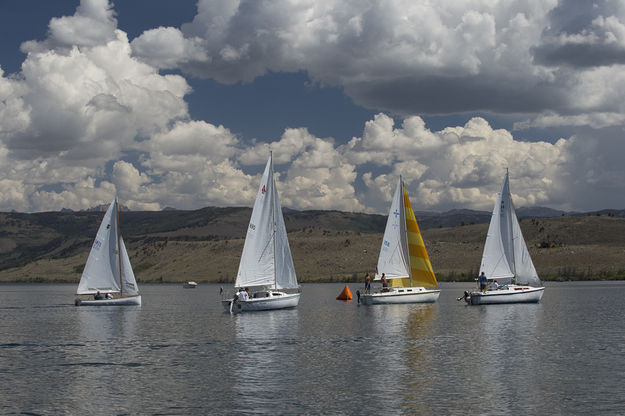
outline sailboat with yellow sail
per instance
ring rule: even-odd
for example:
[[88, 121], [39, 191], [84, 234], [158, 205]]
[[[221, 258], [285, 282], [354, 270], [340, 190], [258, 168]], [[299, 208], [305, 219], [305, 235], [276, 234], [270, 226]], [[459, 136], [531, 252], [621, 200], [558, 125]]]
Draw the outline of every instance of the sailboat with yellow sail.
[[433, 270], [403, 181], [400, 176], [391, 206], [388, 217], [374, 281], [382, 281], [383, 286], [378, 290], [362, 294], [360, 300], [364, 305], [403, 303], [422, 303], [435, 302], [438, 298], [440, 293], [435, 275]]

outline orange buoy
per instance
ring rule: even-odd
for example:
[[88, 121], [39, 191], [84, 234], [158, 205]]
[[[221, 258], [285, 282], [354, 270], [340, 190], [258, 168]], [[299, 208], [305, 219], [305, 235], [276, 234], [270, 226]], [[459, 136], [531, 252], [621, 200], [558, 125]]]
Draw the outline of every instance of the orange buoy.
[[352, 299], [352, 294], [347, 284], [346, 284], [344, 289], [343, 290], [336, 299], [339, 300], [347, 301], [351, 301]]

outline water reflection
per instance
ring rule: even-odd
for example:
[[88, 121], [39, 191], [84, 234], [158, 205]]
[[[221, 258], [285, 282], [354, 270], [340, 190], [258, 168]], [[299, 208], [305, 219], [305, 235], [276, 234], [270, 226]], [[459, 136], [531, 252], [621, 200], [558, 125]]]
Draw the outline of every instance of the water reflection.
[[468, 306], [454, 299], [469, 286], [448, 284], [435, 305], [382, 305], [363, 307], [334, 300], [344, 285], [308, 285], [298, 309], [232, 316], [224, 313], [218, 299], [218, 285], [184, 292], [180, 286], [144, 285], [146, 303], [138, 310], [114, 308], [75, 308], [71, 303], [74, 285], [7, 285], [0, 288], [1, 319], [0, 370], [8, 381], [0, 393], [0, 413], [5, 414], [348, 414], [621, 414], [624, 407], [621, 382], [625, 377], [624, 282], [551, 285], [540, 304]]
[[132, 339], [135, 335], [137, 315], [140, 310], [138, 307], [128, 306], [103, 307], [80, 307], [76, 308], [77, 318], [80, 336], [84, 340], [88, 342], [98, 342], [103, 341], [108, 342], [113, 340], [120, 341]]
[[511, 304], [507, 305], [492, 305], [478, 306], [479, 319], [475, 329], [476, 333], [473, 339], [477, 344], [473, 346], [475, 359], [469, 364], [470, 372], [469, 376], [473, 379], [475, 388], [474, 405], [481, 410], [490, 409], [502, 414], [518, 414], [530, 410], [538, 391], [534, 388], [527, 388], [536, 384], [535, 375], [540, 373], [537, 368], [538, 364], [533, 353], [537, 347], [537, 329], [542, 310], [540, 304]]
[[300, 381], [298, 367], [299, 359], [296, 346], [296, 335], [298, 331], [298, 309], [281, 310], [239, 314], [234, 317], [236, 339], [233, 348], [236, 352], [233, 363], [236, 382], [233, 387], [239, 397], [237, 404], [242, 412], [271, 412], [279, 402], [281, 409], [295, 409], [297, 398], [292, 396], [292, 386]]
[[138, 307], [81, 307], [76, 309], [77, 338], [82, 344], [80, 348], [66, 350], [66, 360], [61, 366], [72, 373], [67, 387], [68, 402], [75, 409], [91, 409], [95, 412], [102, 411], [107, 405], [124, 403], [126, 392], [140, 381], [136, 370], [142, 365], [136, 346], [135, 336]]
[[433, 371], [433, 361], [436, 353], [434, 345], [431, 339], [431, 333], [433, 320], [436, 314], [437, 306], [433, 304], [415, 305], [411, 309], [405, 324], [406, 345], [403, 353], [406, 369], [402, 378], [402, 383], [404, 387], [402, 397], [402, 408], [413, 414], [425, 414], [429, 413], [426, 403], [423, 399], [424, 387], [432, 382], [430, 376]]
[[364, 308], [363, 314], [365, 318], [371, 321], [371, 336], [378, 342], [371, 342], [369, 353], [374, 358], [369, 362], [367, 376], [371, 383], [376, 386], [374, 392], [370, 393], [371, 400], [375, 403], [375, 407], [369, 407], [370, 410], [375, 409], [386, 412], [391, 409], [404, 411], [421, 415], [424, 411], [419, 400], [431, 366], [433, 347], [429, 339], [433, 320], [436, 313], [436, 305], [380, 305]]

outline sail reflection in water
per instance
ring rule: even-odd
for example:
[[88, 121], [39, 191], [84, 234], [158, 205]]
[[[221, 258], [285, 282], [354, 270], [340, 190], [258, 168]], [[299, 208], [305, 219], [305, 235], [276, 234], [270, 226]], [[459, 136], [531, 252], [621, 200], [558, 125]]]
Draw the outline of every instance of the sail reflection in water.
[[128, 391], [133, 389], [136, 382], [136, 368], [141, 366], [141, 358], [135, 344], [136, 319], [139, 312], [139, 307], [116, 306], [108, 307], [92, 307], [76, 308], [79, 338], [83, 346], [79, 349], [68, 351], [65, 366], [73, 372], [72, 384], [67, 387], [68, 399], [74, 402], [75, 409], [92, 409], [97, 413], [98, 409], [102, 410], [110, 403], [123, 403]]
[[[480, 327], [481, 336], [476, 339], [482, 346], [483, 354], [470, 366], [474, 375], [479, 373], [487, 396], [483, 399], [490, 400], [497, 398], [501, 411], [510, 414], [518, 413], [523, 408], [535, 401], [535, 394], [543, 394], [536, 390], [528, 391], [527, 385], [536, 385], [540, 374], [539, 367], [543, 364], [536, 360], [532, 351], [537, 347], [539, 320], [542, 314], [542, 307], [531, 304], [503, 304], [496, 307], [483, 307], [481, 312]], [[501, 381], [512, 378], [523, 382], [505, 383]]]
[[280, 310], [234, 315], [236, 339], [234, 347], [236, 353], [233, 363], [236, 381], [234, 388], [242, 398], [237, 402], [247, 411], [254, 412], [269, 412], [276, 407], [276, 403], [280, 403], [280, 408], [289, 413], [289, 408], [295, 414], [298, 397], [289, 397], [290, 386], [299, 382], [298, 361], [292, 358], [297, 357], [298, 310], [294, 309], [284, 309]]
[[334, 300], [344, 284], [306, 284], [306, 295], [297, 308], [236, 315], [224, 314], [219, 300], [219, 285], [203, 285], [190, 292], [179, 285], [147, 284], [141, 286], [150, 301], [140, 307], [75, 307], [67, 301], [75, 284], [0, 285], [0, 335], [0, 369], [7, 380], [0, 394], [0, 414], [273, 414], [507, 414], [621, 414], [624, 407], [621, 381], [625, 373], [624, 282], [551, 283], [543, 302], [536, 304], [510, 304], [468, 306], [454, 295], [470, 288], [473, 283], [445, 283], [437, 304], [379, 305], [373, 308]]
[[427, 382], [435, 351], [429, 340], [432, 322], [438, 309], [438, 304], [418, 304], [382, 305], [376, 308], [361, 308], [365, 313], [364, 318], [372, 322], [373, 336], [381, 341], [372, 343], [371, 351], [372, 356], [365, 366], [371, 384], [379, 387], [366, 394], [371, 398], [363, 404], [362, 411], [375, 412], [385, 409], [401, 409], [406, 412], [417, 414], [427, 414], [427, 409], [422, 407], [424, 402], [419, 399]]
[[403, 375], [403, 382], [406, 387], [403, 391], [402, 398], [402, 408], [413, 414], [433, 414], [428, 401], [422, 399], [425, 390], [424, 385], [431, 385], [431, 376], [437, 372], [434, 363], [437, 355], [440, 355], [440, 351], [436, 349], [435, 340], [433, 341], [432, 326], [439, 309], [439, 304], [417, 305], [410, 310], [405, 327], [405, 336], [404, 359], [406, 363], [406, 370]]

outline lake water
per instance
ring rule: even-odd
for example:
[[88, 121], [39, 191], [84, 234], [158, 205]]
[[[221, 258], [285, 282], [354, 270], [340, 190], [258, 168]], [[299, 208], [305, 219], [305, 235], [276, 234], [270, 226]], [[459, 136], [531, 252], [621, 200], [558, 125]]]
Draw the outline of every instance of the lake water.
[[[549, 283], [540, 304], [468, 306], [456, 300], [470, 284], [443, 283], [439, 302], [428, 305], [390, 305], [360, 306], [335, 300], [344, 284], [305, 284], [298, 309], [231, 315], [224, 313], [219, 302], [219, 285], [201, 284], [195, 289], [183, 289], [181, 285], [141, 285], [143, 307], [73, 307], [74, 284], [0, 284], [0, 372], [3, 387], [0, 391], [0, 413], [56, 414], [501, 414], [625, 414], [625, 282]], [[361, 285], [349, 284], [354, 295]]]

